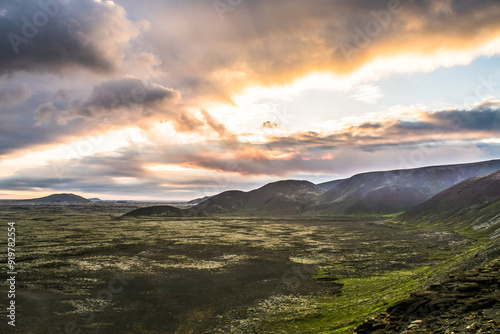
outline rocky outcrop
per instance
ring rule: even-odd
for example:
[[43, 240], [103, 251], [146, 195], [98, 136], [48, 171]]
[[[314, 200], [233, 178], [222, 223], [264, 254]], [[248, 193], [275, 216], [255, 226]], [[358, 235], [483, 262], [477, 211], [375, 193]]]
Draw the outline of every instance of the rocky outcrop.
[[427, 290], [413, 293], [407, 298], [395, 304], [379, 315], [366, 321], [353, 331], [358, 334], [371, 333], [438, 333], [448, 334], [455, 333], [500, 333], [500, 261], [494, 264], [480, 267], [460, 274], [450, 275], [449, 279], [439, 284], [431, 285]]

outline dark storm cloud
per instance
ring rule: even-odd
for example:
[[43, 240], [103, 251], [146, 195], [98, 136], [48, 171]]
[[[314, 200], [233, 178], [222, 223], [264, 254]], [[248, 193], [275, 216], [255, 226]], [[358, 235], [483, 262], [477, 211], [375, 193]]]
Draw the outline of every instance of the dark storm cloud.
[[81, 107], [83, 113], [92, 113], [91, 109], [104, 109], [111, 110], [122, 107], [129, 107], [137, 105], [153, 106], [166, 100], [170, 100], [174, 103], [180, 101], [180, 93], [176, 91], [157, 85], [153, 85], [147, 88], [141, 80], [134, 78], [123, 78], [123, 79], [108, 81], [94, 87], [93, 93], [85, 103]]
[[[212, 5], [203, 0], [152, 2], [145, 6], [134, 1], [121, 0], [128, 13], [120, 5], [109, 2], [86, 0], [76, 1], [36, 0], [6, 0], [0, 3], [0, 73], [20, 71], [53, 71], [64, 74], [63, 68], [77, 66], [103, 72], [119, 66], [125, 55], [142, 49], [158, 57], [159, 67], [169, 74], [151, 82], [169, 82], [177, 91], [161, 86], [147, 85], [137, 79], [113, 79], [98, 77], [105, 83], [88, 82], [95, 87], [88, 96], [66, 101], [67, 106], [49, 98], [41, 100], [31, 111], [35, 111], [36, 122], [53, 134], [40, 134], [40, 143], [46, 143], [46, 136], [60, 138], [59, 133], [67, 133], [65, 127], [79, 120], [92, 124], [105, 124], [116, 127], [132, 124], [139, 124], [148, 119], [172, 121], [178, 131], [195, 131], [205, 124], [224, 137], [228, 135], [224, 125], [203, 113], [200, 120], [187, 109], [208, 96], [229, 102], [232, 95], [250, 82], [254, 84], [287, 81], [315, 70], [349, 72], [380, 56], [389, 56], [401, 52], [425, 54], [440, 50], [471, 49], [489, 40], [500, 31], [500, 7], [495, 1], [475, 1], [467, 6], [472, 12], [463, 11], [457, 2], [444, 2], [400, 0], [372, 1], [367, 0], [339, 1], [320, 0], [312, 2], [299, 0], [245, 1], [233, 10], [225, 13], [222, 21]], [[373, 13], [380, 15], [390, 13], [390, 21], [366, 47], [360, 47], [348, 63], [340, 47], [343, 42], [354, 44], [354, 32], [372, 21], [378, 22]], [[8, 36], [13, 33], [21, 36], [29, 26], [26, 20], [41, 23], [33, 37], [20, 44], [16, 53]], [[126, 18], [150, 20], [152, 29], [134, 40], [141, 32], [139, 26]], [[384, 131], [380, 127], [367, 123], [357, 127], [357, 136], [369, 136], [369, 129]], [[28, 139], [18, 139], [25, 143], [35, 142], [31, 135], [42, 131], [25, 125], [23, 129]], [[334, 143], [350, 140], [350, 133], [328, 138]], [[181, 92], [184, 105], [174, 103]], [[46, 25], [40, 25], [46, 15], [48, 19]], [[61, 87], [54, 87], [53, 96]], [[82, 131], [73, 128], [75, 135]], [[32, 123], [27, 117], [23, 122]]]
[[136, 37], [138, 33], [137, 29], [126, 17], [126, 13], [120, 6], [105, 2], [89, 0], [3, 0], [0, 4], [0, 75], [17, 71], [52, 72], [60, 73], [64, 68], [77, 66], [82, 67], [95, 71], [110, 71], [117, 68], [123, 57], [123, 49], [130, 40]]
[[[38, 106], [35, 112], [35, 118], [39, 125], [54, 121], [61, 125], [65, 125], [74, 120], [82, 119], [99, 124], [101, 130], [122, 125], [136, 125], [153, 120], [171, 121], [176, 130], [183, 132], [194, 131], [205, 124], [194, 116], [181, 102], [181, 95], [178, 91], [155, 84], [145, 85], [141, 80], [129, 77], [119, 79], [110, 80], [97, 85], [93, 88], [91, 95], [82, 101], [73, 101], [69, 103], [71, 109], [63, 110], [57, 109], [52, 102], [45, 103]], [[205, 118], [211, 126], [219, 132], [223, 129], [223, 125], [216, 126], [215, 122], [206, 111]]]
[[146, 117], [158, 112], [165, 112], [165, 108], [172, 106], [179, 102], [181, 98], [180, 93], [174, 90], [157, 85], [152, 85], [147, 88], [141, 80], [134, 78], [124, 78], [120, 79], [107, 81], [94, 87], [92, 94], [88, 99], [79, 105], [79, 103], [74, 103], [77, 105], [74, 112], [78, 115], [90, 118], [117, 116], [124, 116], [124, 110], [136, 117]]

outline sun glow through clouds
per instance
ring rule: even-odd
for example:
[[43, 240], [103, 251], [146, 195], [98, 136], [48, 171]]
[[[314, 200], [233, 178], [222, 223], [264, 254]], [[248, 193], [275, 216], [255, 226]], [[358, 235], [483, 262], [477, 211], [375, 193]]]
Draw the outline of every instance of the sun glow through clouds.
[[[181, 184], [192, 190], [182, 195], [196, 197], [211, 180], [210, 175], [222, 175], [230, 179], [221, 190], [246, 187], [277, 178], [309, 177], [314, 180], [352, 173], [362, 165], [369, 169], [397, 168], [401, 159], [429, 144], [437, 152], [448, 150], [451, 163], [498, 157], [496, 134], [498, 101], [500, 97], [500, 6], [494, 1], [471, 1], [461, 4], [455, 1], [401, 3], [391, 10], [394, 3], [348, 2], [333, 6], [330, 1], [303, 2], [299, 1], [271, 2], [258, 0], [236, 6], [221, 19], [212, 7], [190, 2], [158, 2], [146, 7], [130, 1], [119, 2], [83, 0], [67, 2], [57, 9], [58, 21], [49, 14], [50, 29], [39, 27], [27, 44], [13, 45], [7, 37], [0, 42], [2, 50], [13, 50], [0, 61], [0, 187], [5, 194], [18, 194], [30, 184], [35, 192], [51, 191], [49, 182], [58, 176], [54, 169], [64, 169], [67, 184], [58, 183], [58, 189], [83, 189], [89, 193], [98, 193], [102, 184], [112, 184], [117, 198], [139, 183], [143, 189], [131, 196], [155, 197], [182, 192], [176, 184]], [[43, 15], [43, 8], [33, 0], [24, 6], [14, 3], [0, 8], [5, 34], [22, 32], [17, 23]], [[443, 154], [428, 154], [418, 166], [441, 162]], [[45, 57], [40, 57], [42, 44]], [[168, 177], [177, 179], [169, 184]]]

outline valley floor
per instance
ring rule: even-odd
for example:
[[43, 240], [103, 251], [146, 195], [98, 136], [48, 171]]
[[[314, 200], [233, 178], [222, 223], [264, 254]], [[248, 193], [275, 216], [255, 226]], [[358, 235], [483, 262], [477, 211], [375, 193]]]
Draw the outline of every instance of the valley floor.
[[[216, 217], [206, 218], [171, 218], [159, 217], [118, 219], [122, 214], [134, 208], [126, 204], [88, 204], [84, 205], [0, 205], [0, 213], [5, 229], [0, 241], [6, 244], [7, 222], [16, 221], [17, 265], [16, 332], [7, 326], [6, 307], [1, 308], [0, 332], [31, 333], [335, 333], [350, 333], [368, 317], [407, 297], [411, 291], [426, 287], [447, 277], [449, 273], [467, 269], [490, 260], [492, 255], [487, 252], [489, 241], [478, 236], [435, 228], [412, 227], [378, 218], [363, 217], [275, 218]], [[0, 287], [0, 301], [6, 306], [7, 285]], [[0, 262], [7, 263], [6, 254], [1, 254]], [[8, 278], [3, 270], [1, 280]]]

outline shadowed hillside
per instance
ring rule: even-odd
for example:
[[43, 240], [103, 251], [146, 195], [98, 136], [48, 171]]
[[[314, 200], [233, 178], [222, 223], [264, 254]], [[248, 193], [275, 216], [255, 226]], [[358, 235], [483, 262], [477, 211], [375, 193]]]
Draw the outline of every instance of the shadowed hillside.
[[334, 188], [341, 183], [347, 179], [340, 179], [338, 180], [337, 180], [321, 183], [317, 185], [323, 188], [323, 189], [327, 191], [332, 189]]
[[425, 201], [434, 195], [460, 182], [473, 177], [489, 174], [500, 170], [500, 160], [493, 160], [484, 162], [467, 164], [439, 166], [402, 170], [358, 174], [337, 184], [318, 198], [316, 211], [325, 214], [342, 214], [393, 213], [407, 210]]
[[490, 233], [492, 237], [500, 237], [500, 171], [486, 176], [471, 178], [443, 191], [420, 205], [407, 211], [397, 218], [410, 223], [445, 224], [453, 224], [458, 226], [471, 227], [477, 231], [486, 231]]
[[319, 194], [323, 193], [324, 189], [307, 181], [286, 180], [268, 184], [258, 189], [249, 192], [233, 191], [228, 191], [212, 197], [191, 209], [193, 210], [208, 213], [248, 213], [276, 215], [300, 213], [307, 209], [312, 204]]

